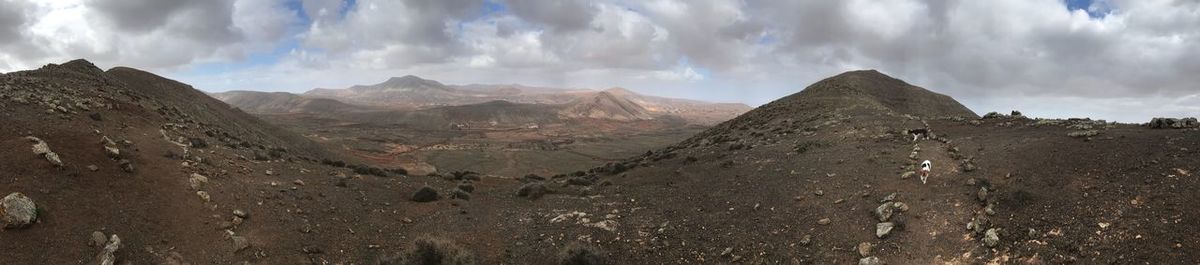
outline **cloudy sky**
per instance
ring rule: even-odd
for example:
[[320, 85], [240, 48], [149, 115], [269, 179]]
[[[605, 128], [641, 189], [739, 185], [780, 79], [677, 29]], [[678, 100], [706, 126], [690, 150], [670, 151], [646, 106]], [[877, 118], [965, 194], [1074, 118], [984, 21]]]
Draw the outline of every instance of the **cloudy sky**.
[[1038, 117], [1089, 117], [1140, 123], [1152, 116], [1200, 116], [1200, 0], [1017, 0], [995, 1], [947, 0], [830, 1], [826, 0], [560, 0], [377, 0], [0, 0], [0, 72], [26, 69], [83, 57], [102, 67], [132, 66], [180, 80], [206, 91], [247, 90], [302, 92], [315, 87], [340, 87], [381, 82], [388, 77], [412, 74], [452, 84], [499, 83], [588, 88], [624, 87], [647, 94], [759, 105], [795, 92], [816, 81], [847, 70], [872, 69], [954, 97], [977, 112], [1019, 110]]

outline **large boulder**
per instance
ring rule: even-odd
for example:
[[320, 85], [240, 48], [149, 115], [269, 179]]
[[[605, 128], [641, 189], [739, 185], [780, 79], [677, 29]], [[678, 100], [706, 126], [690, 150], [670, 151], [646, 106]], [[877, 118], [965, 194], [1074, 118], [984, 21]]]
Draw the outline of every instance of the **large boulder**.
[[1148, 125], [1151, 129], [1178, 129], [1195, 128], [1200, 127], [1200, 122], [1197, 121], [1197, 119], [1193, 117], [1178, 119], [1174, 118], [1153, 118]]
[[437, 191], [433, 188], [429, 186], [424, 186], [413, 194], [411, 200], [415, 202], [430, 202], [438, 200], [439, 196]]
[[36, 220], [37, 216], [37, 208], [35, 203], [29, 198], [23, 194], [19, 193], [13, 193], [4, 197], [0, 202], [0, 220], [3, 224], [3, 228], [7, 229], [14, 228], [23, 228], [33, 224]]

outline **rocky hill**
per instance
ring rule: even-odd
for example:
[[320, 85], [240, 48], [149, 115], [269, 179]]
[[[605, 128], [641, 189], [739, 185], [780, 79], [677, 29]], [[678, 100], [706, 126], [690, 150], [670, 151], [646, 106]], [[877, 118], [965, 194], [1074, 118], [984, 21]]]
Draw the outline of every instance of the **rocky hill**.
[[[1153, 130], [1146, 126], [1080, 119], [1058, 120], [1030, 119], [1015, 112], [1011, 115], [992, 114], [982, 119], [953, 100], [872, 71], [854, 71], [822, 80], [801, 92], [772, 102], [680, 143], [620, 162], [563, 177], [553, 183], [592, 185], [579, 191], [592, 197], [586, 205], [554, 211], [565, 213], [550, 221], [552, 227], [579, 227], [561, 238], [587, 238], [618, 254], [620, 263], [671, 263], [910, 264], [1001, 264], [1130, 263], [1177, 264], [1200, 258], [1200, 253], [1187, 248], [1200, 240], [1190, 229], [1200, 215], [1185, 208], [1200, 197], [1187, 191], [1200, 188], [1196, 175], [1200, 134], [1196, 129]], [[917, 165], [927, 159], [934, 165], [926, 182], [917, 175]], [[909, 131], [929, 130], [929, 137], [915, 140]]]
[[574, 118], [584, 118], [605, 119], [626, 121], [639, 120], [646, 120], [653, 119], [654, 115], [650, 113], [647, 109], [623, 96], [617, 95], [606, 90], [583, 97], [579, 98], [565, 105], [564, 109], [560, 113], [564, 116]]

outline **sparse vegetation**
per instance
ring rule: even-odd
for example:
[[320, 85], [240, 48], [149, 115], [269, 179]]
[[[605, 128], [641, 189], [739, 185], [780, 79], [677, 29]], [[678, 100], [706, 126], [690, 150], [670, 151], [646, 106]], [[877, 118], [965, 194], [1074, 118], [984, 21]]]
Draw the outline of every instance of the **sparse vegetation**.
[[558, 264], [565, 265], [593, 265], [608, 264], [604, 253], [595, 247], [585, 243], [576, 241], [569, 244], [559, 252], [558, 257]]
[[830, 144], [824, 142], [816, 141], [808, 141], [797, 144], [793, 150], [799, 154], [802, 154], [814, 149], [826, 147], [830, 146]]
[[451, 241], [445, 239], [430, 237], [421, 237], [414, 241], [412, 248], [400, 255], [383, 257], [376, 263], [382, 265], [465, 265], [478, 264], [475, 255], [471, 252]]

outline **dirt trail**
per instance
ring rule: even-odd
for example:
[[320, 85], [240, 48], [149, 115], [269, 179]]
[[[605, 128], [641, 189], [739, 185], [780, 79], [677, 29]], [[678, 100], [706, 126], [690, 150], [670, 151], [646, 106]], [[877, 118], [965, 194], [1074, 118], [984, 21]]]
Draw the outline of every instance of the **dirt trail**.
[[903, 257], [904, 260], [927, 264], [943, 262], [960, 262], [964, 255], [979, 244], [964, 229], [965, 225], [979, 207], [977, 201], [966, 195], [972, 189], [965, 185], [968, 177], [964, 177], [957, 162], [947, 151], [950, 145], [934, 140], [922, 140], [913, 145], [921, 148], [917, 159], [913, 161], [914, 167], [919, 167], [920, 161], [929, 160], [933, 166], [927, 184], [921, 184], [919, 176], [897, 180], [890, 189], [905, 191], [899, 196], [901, 201], [908, 203], [911, 208], [907, 214], [914, 219], [908, 222], [907, 233], [901, 234], [903, 244], [902, 248], [907, 248], [910, 255], [917, 254], [930, 260], [921, 260], [914, 256]]

